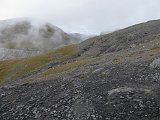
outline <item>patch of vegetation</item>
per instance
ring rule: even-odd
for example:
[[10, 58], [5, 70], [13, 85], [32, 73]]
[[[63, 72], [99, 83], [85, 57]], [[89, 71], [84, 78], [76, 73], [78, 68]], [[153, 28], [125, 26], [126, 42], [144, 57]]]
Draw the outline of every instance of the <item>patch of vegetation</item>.
[[47, 31], [51, 33], [54, 33], [54, 29], [48, 25], [46, 25]]
[[25, 50], [29, 49], [33, 49], [35, 47], [33, 43], [30, 41], [22, 41], [20, 44], [20, 48], [27, 49]]
[[[20, 61], [19, 64], [20, 66], [24, 66], [25, 68], [17, 73], [15, 74], [16, 75], [12, 78], [15, 79], [29, 72], [30, 71], [40, 68], [40, 67], [45, 65], [51, 62], [58, 62], [63, 61], [72, 57], [73, 57], [75, 50], [75, 46], [77, 45], [68, 45], [70, 46], [66, 46], [62, 48], [58, 49], [53, 52], [48, 53], [44, 55], [41, 55], [33, 57]], [[58, 54], [61, 54], [61, 56], [57, 57]]]
[[114, 59], [113, 59], [112, 63], [115, 64], [122, 64], [127, 61], [131, 61], [137, 59], [146, 58], [150, 58], [155, 56], [159, 54], [160, 54], [160, 47], [151, 47], [153, 48], [149, 48], [145, 49], [147, 48], [140, 49], [136, 51], [127, 51], [125, 54], [125, 52], [118, 57]]
[[120, 64], [124, 63], [124, 59], [120, 58], [117, 58], [113, 60], [113, 64]]
[[158, 47], [153, 47], [155, 48], [146, 49], [135, 52], [129, 54], [125, 57], [132, 58], [136, 58], [138, 56], [145, 56], [143, 57], [148, 56], [153, 56], [160, 53], [160, 48]]
[[156, 48], [152, 48], [146, 51], [148, 53], [150, 54], [148, 55], [152, 55], [160, 53], [160, 47], [154, 47]]
[[20, 61], [18, 60], [8, 60], [4, 61], [0, 61], [0, 83], [2, 83], [4, 79], [4, 78], [8, 76], [9, 77], [12, 73], [12, 72], [16, 66], [16, 64]]
[[90, 61], [88, 60], [83, 59], [83, 60], [74, 61], [74, 62], [66, 64], [59, 65], [53, 68], [48, 69], [48, 70], [43, 73], [45, 75], [56, 74], [64, 72], [75, 68], [79, 67], [88, 63]]
[[[35, 70], [51, 62], [59, 62], [64, 61], [68, 59], [73, 57], [76, 53], [76, 45], [68, 45], [70, 46], [66, 46], [49, 53], [32, 57], [31, 58], [27, 58], [18, 60], [14, 60], [0, 61], [0, 80], [2, 81], [7, 77], [12, 74], [11, 79], [16, 79], [26, 74], [31, 71]], [[60, 56], [58, 57], [56, 56], [60, 54]]]
[[7, 41], [9, 42], [5, 42], [3, 46], [6, 48], [11, 49], [15, 49], [16, 47], [16, 43], [15, 43], [11, 41]]

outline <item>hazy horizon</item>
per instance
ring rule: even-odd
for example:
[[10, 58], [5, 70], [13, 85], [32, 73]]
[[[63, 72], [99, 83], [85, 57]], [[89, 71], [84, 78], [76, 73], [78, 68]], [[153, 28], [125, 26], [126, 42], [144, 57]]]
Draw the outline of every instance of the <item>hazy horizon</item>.
[[37, 23], [42, 21], [52, 23], [52, 24], [57, 26], [64, 30], [65, 32], [72, 33], [94, 34], [98, 34], [105, 31], [112, 31], [126, 27], [135, 24], [148, 21], [151, 20], [159, 19], [160, 17], [160, 13], [157, 12], [160, 10], [159, 6], [160, 2], [159, 0], [140, 0], [142, 1], [136, 0], [124, 0], [120, 1], [112, 0], [13, 0], [0, 0], [0, 20], [3, 20], [17, 18], [28, 18], [32, 20]]

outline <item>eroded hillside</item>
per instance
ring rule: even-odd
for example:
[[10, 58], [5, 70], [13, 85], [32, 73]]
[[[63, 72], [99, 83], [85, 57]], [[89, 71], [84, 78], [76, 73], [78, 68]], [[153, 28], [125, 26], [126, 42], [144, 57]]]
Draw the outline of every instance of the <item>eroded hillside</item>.
[[132, 26], [128, 28], [104, 35], [98, 36], [87, 40], [81, 43], [63, 47], [44, 55], [41, 55], [25, 59], [9, 60], [0, 62], [0, 78], [1, 82], [0, 97], [0, 117], [2, 120], [17, 119], [21, 120], [21, 119], [60, 120], [64, 119], [68, 120], [72, 119], [79, 120], [154, 120], [160, 120], [160, 96], [159, 92], [160, 76], [160, 21], [157, 20]]

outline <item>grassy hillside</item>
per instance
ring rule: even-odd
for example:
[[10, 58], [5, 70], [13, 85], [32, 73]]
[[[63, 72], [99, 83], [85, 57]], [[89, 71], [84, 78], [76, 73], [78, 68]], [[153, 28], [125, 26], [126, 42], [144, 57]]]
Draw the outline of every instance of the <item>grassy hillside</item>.
[[[37, 70], [46, 65], [50, 63], [56, 63], [58, 62], [59, 64], [72, 58], [76, 56], [76, 46], [78, 45], [69, 45], [56, 50], [52, 52], [50, 52], [46, 54], [36, 56], [29, 58], [24, 59], [12, 60], [0, 61], [0, 82], [2, 82], [6, 79], [8, 78], [14, 80], [18, 79], [16, 78], [21, 78], [21, 77], [29, 72], [34, 71], [32, 70]], [[59, 65], [55, 68], [48, 69], [48, 70], [44, 72], [44, 75], [48, 75], [49, 74], [62, 72], [73, 68], [76, 67], [81, 66], [79, 65], [84, 64], [88, 61], [84, 60], [80, 60], [78, 61], [71, 61], [69, 64]]]

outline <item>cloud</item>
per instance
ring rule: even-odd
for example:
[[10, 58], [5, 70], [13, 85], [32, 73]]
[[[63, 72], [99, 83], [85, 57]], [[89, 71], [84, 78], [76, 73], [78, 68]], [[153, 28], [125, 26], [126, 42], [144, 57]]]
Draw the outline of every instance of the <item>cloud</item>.
[[92, 33], [98, 33], [102, 31], [111, 31], [125, 27], [134, 24], [146, 21], [153, 19], [159, 19], [160, 17], [160, 12], [159, 14], [160, 9], [159, 4], [160, 6], [160, 1], [158, 0], [120, 0], [122, 1], [114, 0], [0, 0], [0, 20], [5, 19], [21, 17], [29, 17], [33, 18], [37, 20], [47, 21], [62, 28], [63, 29], [67, 32], [71, 32]]

